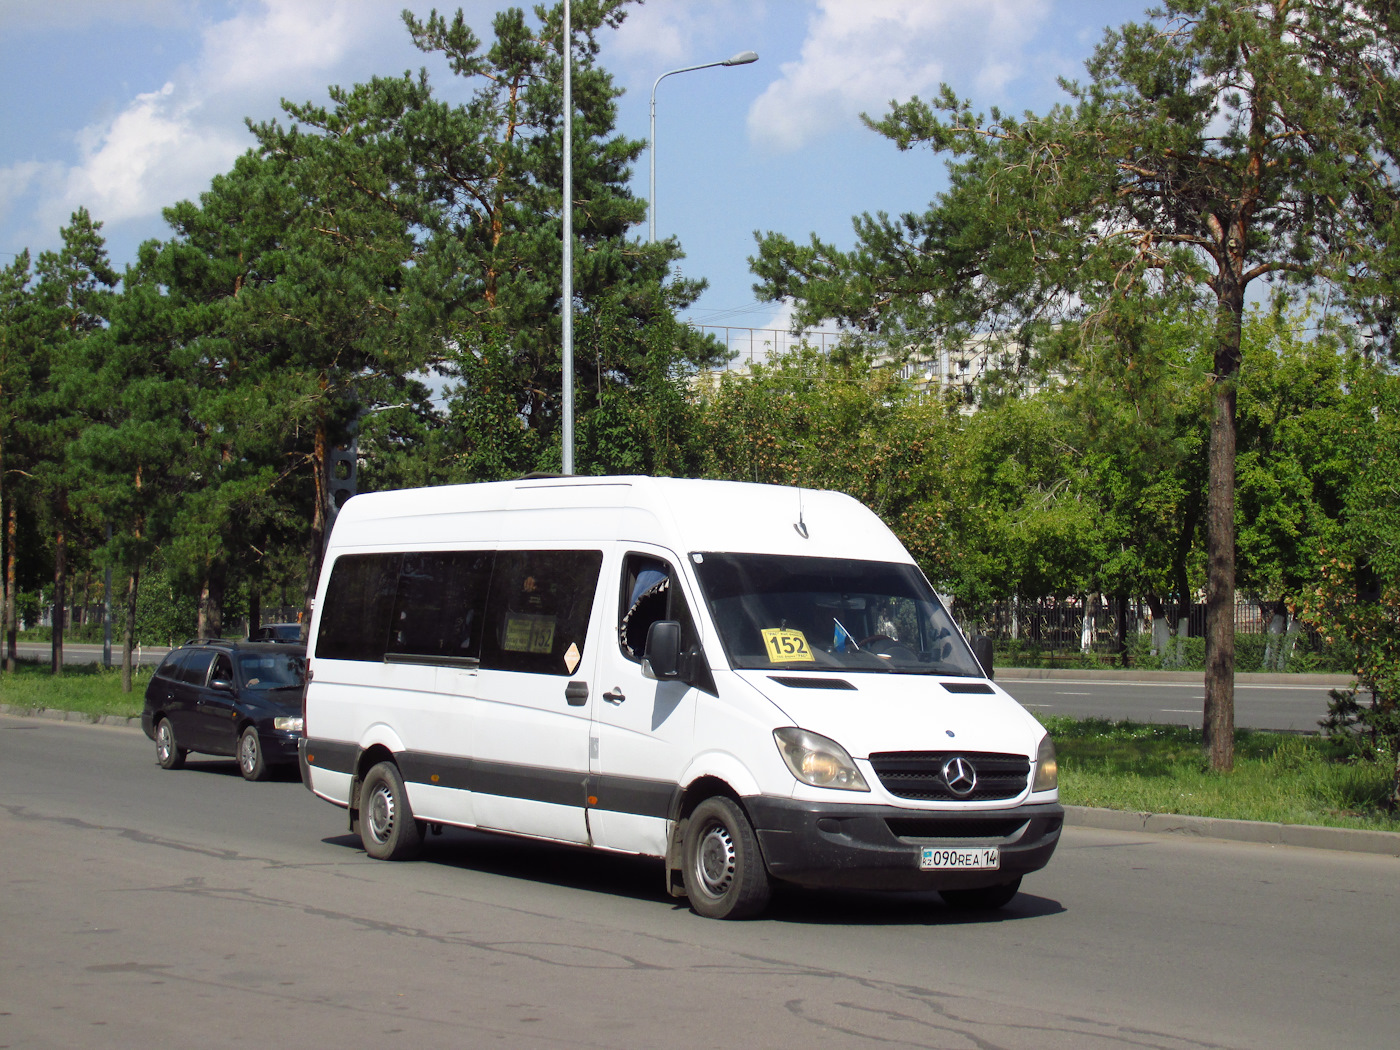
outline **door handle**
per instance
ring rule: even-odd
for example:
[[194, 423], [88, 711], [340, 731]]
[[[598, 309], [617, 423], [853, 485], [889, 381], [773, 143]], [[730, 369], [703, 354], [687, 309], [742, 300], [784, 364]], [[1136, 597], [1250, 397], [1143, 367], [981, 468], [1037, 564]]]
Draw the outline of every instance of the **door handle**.
[[565, 698], [569, 706], [583, 706], [587, 703], [589, 692], [587, 683], [582, 681], [575, 681], [567, 684], [565, 691]]
[[626, 700], [625, 694], [618, 687], [613, 690], [603, 693], [604, 700], [615, 705], [619, 705]]

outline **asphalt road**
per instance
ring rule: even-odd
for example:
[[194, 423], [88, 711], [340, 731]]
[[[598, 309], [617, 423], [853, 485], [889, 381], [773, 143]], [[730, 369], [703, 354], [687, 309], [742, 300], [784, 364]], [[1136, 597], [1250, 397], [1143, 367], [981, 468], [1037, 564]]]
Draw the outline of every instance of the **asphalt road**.
[[[1131, 672], [1037, 672], [1047, 677], [1025, 677], [1036, 672], [1009, 669], [998, 670], [996, 682], [1032, 712], [1164, 724], [1201, 725], [1204, 699], [1203, 674], [1187, 673], [1133, 676]], [[1351, 681], [1347, 676], [1238, 674], [1235, 681], [1235, 720], [1237, 727], [1317, 733], [1319, 720], [1326, 715], [1329, 689], [1346, 687]]]
[[248, 1046], [599, 1048], [1050, 1048], [1375, 1047], [1393, 1045], [1400, 1014], [1394, 988], [1400, 858], [1069, 828], [1056, 858], [996, 917], [971, 918], [946, 910], [935, 896], [785, 894], [762, 919], [741, 924], [704, 921], [664, 895], [656, 862], [453, 831], [430, 841], [426, 860], [399, 865], [368, 860], [345, 831], [343, 813], [309, 795], [295, 779], [246, 784], [227, 760], [195, 760], [184, 771], [159, 771], [147, 738], [127, 729], [0, 716], [0, 1048]]

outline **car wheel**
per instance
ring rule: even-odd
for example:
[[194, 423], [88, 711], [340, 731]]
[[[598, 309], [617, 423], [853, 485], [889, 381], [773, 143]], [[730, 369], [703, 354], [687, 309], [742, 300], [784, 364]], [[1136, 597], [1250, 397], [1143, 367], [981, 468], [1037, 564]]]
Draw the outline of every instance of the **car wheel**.
[[702, 801], [690, 815], [683, 841], [683, 880], [691, 908], [701, 916], [722, 919], [740, 919], [754, 916], [763, 910], [771, 897], [771, 884], [753, 829], [741, 808], [730, 798], [715, 796]]
[[162, 718], [157, 724], [155, 730], [155, 739], [158, 762], [161, 768], [169, 770], [178, 769], [184, 765], [187, 751], [179, 747], [173, 726], [168, 718]]
[[383, 860], [409, 860], [420, 852], [423, 840], [423, 827], [413, 816], [401, 775], [395, 764], [387, 761], [378, 763], [369, 770], [361, 784], [359, 804], [359, 827], [363, 846], [370, 856]]
[[239, 738], [237, 756], [240, 772], [247, 781], [262, 781], [268, 778], [268, 768], [264, 758], [259, 735], [255, 726], [250, 725], [245, 727]]
[[1011, 901], [1018, 892], [1021, 880], [1019, 877], [1008, 883], [992, 886], [967, 889], [954, 889], [940, 890], [939, 894], [948, 906], [961, 910], [994, 910], [1002, 907]]

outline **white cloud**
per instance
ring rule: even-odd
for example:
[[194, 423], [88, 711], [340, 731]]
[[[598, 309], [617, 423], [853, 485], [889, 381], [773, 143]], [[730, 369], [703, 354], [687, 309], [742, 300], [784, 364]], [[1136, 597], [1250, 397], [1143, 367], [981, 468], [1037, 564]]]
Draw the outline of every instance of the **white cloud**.
[[257, 90], [271, 83], [286, 87], [303, 82], [310, 75], [323, 74], [378, 28], [394, 29], [392, 13], [384, 4], [349, 4], [341, 0], [263, 0], [263, 4], [205, 29], [204, 48], [200, 63], [204, 88], [211, 92]]
[[[106, 226], [156, 218], [162, 208], [205, 191], [212, 176], [228, 169], [237, 157], [255, 144], [243, 123], [245, 115], [263, 119], [277, 114], [278, 100], [284, 96], [297, 100], [323, 94], [327, 83], [347, 57], [379, 47], [390, 33], [408, 40], [396, 17], [402, 0], [262, 0], [240, 6], [230, 18], [204, 24], [190, 61], [176, 69], [166, 69], [164, 86], [138, 94], [111, 116], [74, 134], [78, 156], [71, 166], [44, 164], [42, 181], [36, 177], [34, 165], [18, 165], [0, 172], [0, 210], [16, 201], [27, 189], [33, 199], [34, 227], [54, 231], [81, 205]], [[88, 9], [79, 0], [65, 0], [61, 6], [78, 15]], [[141, 10], [158, 11], [168, 5], [150, 0]]]
[[751, 106], [748, 123], [750, 138], [778, 151], [793, 151], [838, 128], [855, 126], [861, 111], [879, 115], [890, 100], [930, 95], [946, 80], [974, 81], [979, 91], [1000, 92], [1024, 67], [1020, 51], [1047, 15], [1047, 0], [818, 0], [798, 61], [782, 63], [782, 75]]
[[663, 2], [645, 3], [630, 9], [622, 26], [607, 42], [608, 51], [649, 70], [656, 67], [707, 60], [696, 58], [697, 50], [714, 46], [737, 21], [750, 22], [761, 16], [762, 3], [751, 3], [741, 6], [733, 0], [689, 0], [685, 3]]
[[214, 173], [226, 169], [248, 145], [246, 132], [217, 126], [202, 126], [198, 121], [199, 103], [169, 81], [158, 91], [142, 94], [106, 124], [85, 129], [80, 135], [81, 162], [67, 173], [60, 195], [47, 205], [49, 227], [65, 222], [73, 210], [83, 205], [103, 223], [117, 223], [150, 215], [183, 196], [195, 196]]

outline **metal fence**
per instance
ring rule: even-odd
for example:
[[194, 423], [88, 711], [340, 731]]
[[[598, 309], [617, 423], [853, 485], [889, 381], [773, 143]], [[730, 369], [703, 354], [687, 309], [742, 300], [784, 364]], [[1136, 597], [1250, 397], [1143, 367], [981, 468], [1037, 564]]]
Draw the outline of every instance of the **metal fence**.
[[[959, 619], [997, 640], [1015, 639], [1054, 649], [1081, 648], [1086, 604], [1079, 598], [1047, 599], [998, 602], [980, 611], [959, 609]], [[1131, 640], [1135, 635], [1152, 633], [1152, 615], [1147, 603], [1139, 599], [1129, 599], [1126, 604], [1126, 630], [1119, 632], [1120, 601], [1111, 597], [1090, 605], [1093, 618], [1091, 649], [1102, 653], [1116, 651], [1119, 637]], [[1273, 616], [1273, 607], [1247, 602], [1237, 602], [1235, 606], [1235, 630], [1237, 635], [1266, 634]], [[1205, 636], [1206, 604], [1196, 603], [1188, 607], [1186, 638], [1200, 638]], [[1180, 613], [1177, 605], [1167, 605], [1167, 617], [1175, 634]]]

